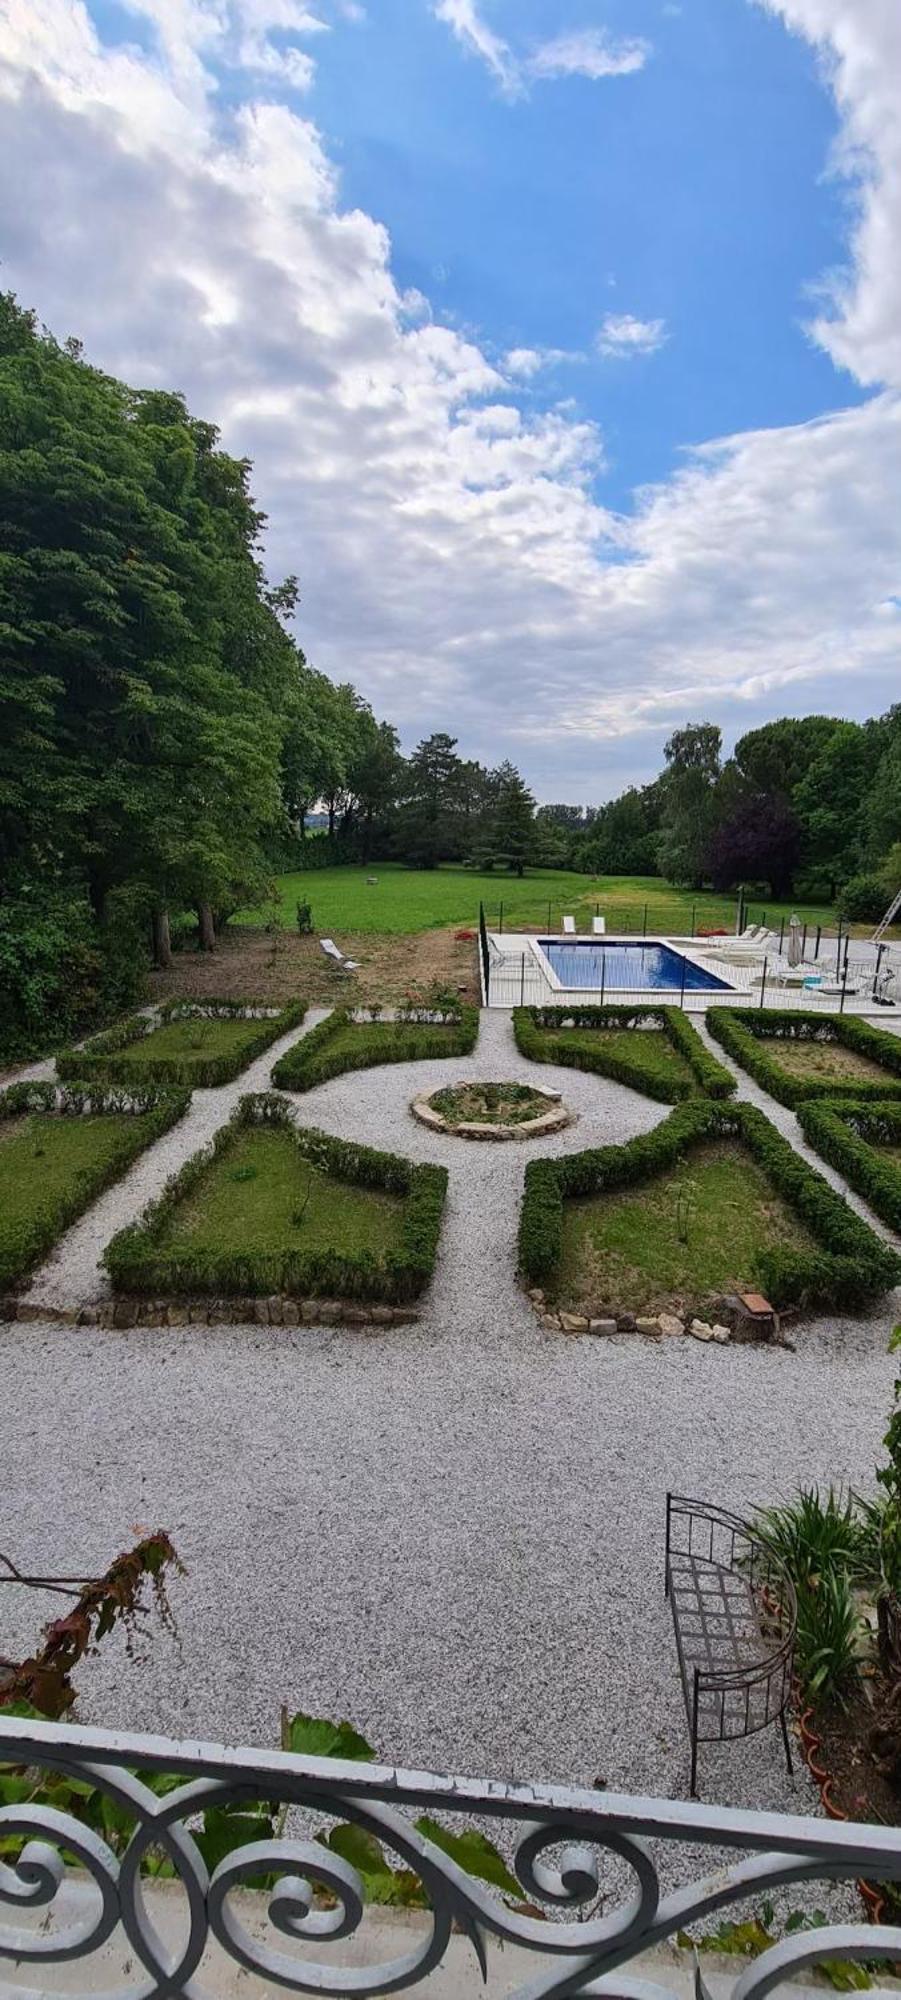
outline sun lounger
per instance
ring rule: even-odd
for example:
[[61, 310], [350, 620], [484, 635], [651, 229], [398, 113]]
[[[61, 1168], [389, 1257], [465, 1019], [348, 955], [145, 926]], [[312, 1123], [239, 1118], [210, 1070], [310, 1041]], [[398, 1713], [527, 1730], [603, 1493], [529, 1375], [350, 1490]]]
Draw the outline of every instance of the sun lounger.
[[346, 975], [356, 972], [359, 968], [359, 963], [348, 958], [343, 954], [331, 938], [320, 939], [320, 947], [333, 966], [336, 972]]
[[562, 920], [562, 927], [564, 935], [574, 935], [576, 931], [575, 917], [570, 914], [565, 914]]
[[600, 915], [595, 915], [592, 920], [592, 933], [595, 935], [601, 935], [605, 934], [606, 928], [606, 921], [604, 916]]

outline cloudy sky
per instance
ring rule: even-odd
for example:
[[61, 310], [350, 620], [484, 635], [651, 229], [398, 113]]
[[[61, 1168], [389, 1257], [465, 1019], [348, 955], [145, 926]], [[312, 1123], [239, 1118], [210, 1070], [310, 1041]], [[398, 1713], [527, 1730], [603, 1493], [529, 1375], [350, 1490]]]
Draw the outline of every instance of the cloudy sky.
[[410, 744], [436, 726], [452, 729], [466, 754], [517, 760], [540, 798], [600, 799], [656, 770], [667, 730], [690, 717], [720, 720], [728, 740], [771, 715], [816, 709], [862, 717], [901, 697], [901, 5], [895, 0], [92, 0], [3, 0], [0, 15], [0, 277], [61, 336], [80, 335], [92, 359], [136, 384], [177, 386], [255, 466], [255, 491], [269, 514], [268, 569], [301, 576], [300, 634], [311, 660], [336, 678], [351, 678]]

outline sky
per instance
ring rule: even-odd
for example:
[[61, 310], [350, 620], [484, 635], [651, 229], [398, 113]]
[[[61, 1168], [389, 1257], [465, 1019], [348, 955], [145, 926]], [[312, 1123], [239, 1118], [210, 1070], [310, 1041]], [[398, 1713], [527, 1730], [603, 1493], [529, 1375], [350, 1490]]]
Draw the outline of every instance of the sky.
[[512, 757], [539, 799], [596, 803], [656, 773], [669, 731], [689, 720], [717, 720], [727, 742], [779, 713], [877, 714], [901, 697], [901, 15], [899, 0], [92, 0], [2, 0], [0, 8], [0, 280], [60, 336], [81, 337], [89, 359], [138, 386], [178, 387], [234, 453], [252, 458], [270, 576], [299, 575], [298, 634], [310, 660], [398, 724], [405, 748], [440, 727], [490, 765]]

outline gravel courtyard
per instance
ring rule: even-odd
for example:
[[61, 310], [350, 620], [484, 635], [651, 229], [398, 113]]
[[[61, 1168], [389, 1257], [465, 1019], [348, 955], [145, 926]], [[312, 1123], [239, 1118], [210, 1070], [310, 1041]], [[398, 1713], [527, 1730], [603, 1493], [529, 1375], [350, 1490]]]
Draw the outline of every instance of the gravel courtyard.
[[[210, 1738], [275, 1743], [281, 1705], [351, 1718], [391, 1761], [679, 1795], [687, 1792], [687, 1738], [662, 1575], [663, 1500], [668, 1486], [743, 1509], [788, 1493], [801, 1481], [834, 1479], [870, 1488], [897, 1364], [885, 1349], [900, 1307], [897, 1293], [870, 1319], [822, 1320], [796, 1332], [797, 1352], [631, 1337], [571, 1340], [542, 1331], [514, 1284], [514, 1249], [522, 1175], [527, 1158], [623, 1139], [653, 1126], [668, 1109], [601, 1078], [542, 1067], [541, 1082], [561, 1089], [578, 1122], [533, 1145], [477, 1146], [418, 1127], [407, 1109], [414, 1092], [469, 1077], [535, 1079], [515, 1049], [508, 1015], [485, 1014], [473, 1057], [379, 1068], [339, 1078], [295, 1100], [302, 1123], [449, 1165], [450, 1189], [437, 1275], [420, 1324], [373, 1334], [341, 1328], [196, 1327], [115, 1331], [16, 1322], [1, 1329], [6, 1420], [0, 1482], [0, 1544], [23, 1566], [96, 1571], [143, 1527], [167, 1527], [189, 1570], [174, 1590], [181, 1642], [157, 1635], [145, 1659], [126, 1665], [114, 1645], [82, 1670], [81, 1719]], [[73, 1231], [32, 1288], [34, 1297], [96, 1296], [98, 1250], [226, 1115], [242, 1090], [263, 1087], [282, 1044], [225, 1090], [196, 1092], [192, 1110]], [[702, 1752], [701, 1787], [708, 1799], [810, 1811], [809, 1781], [785, 1776], [777, 1731], [744, 1746]], [[31, 1645], [44, 1604], [4, 1604], [3, 1651]], [[795, 1119], [766, 1099], [768, 1115], [797, 1138]]]

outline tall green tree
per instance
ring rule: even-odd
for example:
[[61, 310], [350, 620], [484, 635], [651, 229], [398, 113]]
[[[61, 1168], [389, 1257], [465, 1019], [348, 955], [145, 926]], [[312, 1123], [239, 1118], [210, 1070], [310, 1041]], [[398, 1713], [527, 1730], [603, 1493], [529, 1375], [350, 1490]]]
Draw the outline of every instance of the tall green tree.
[[665, 745], [665, 769], [660, 780], [661, 806], [661, 826], [658, 849], [661, 871], [671, 879], [697, 889], [703, 884], [714, 820], [715, 791], [721, 768], [721, 732], [717, 724], [689, 724], [674, 733]]

